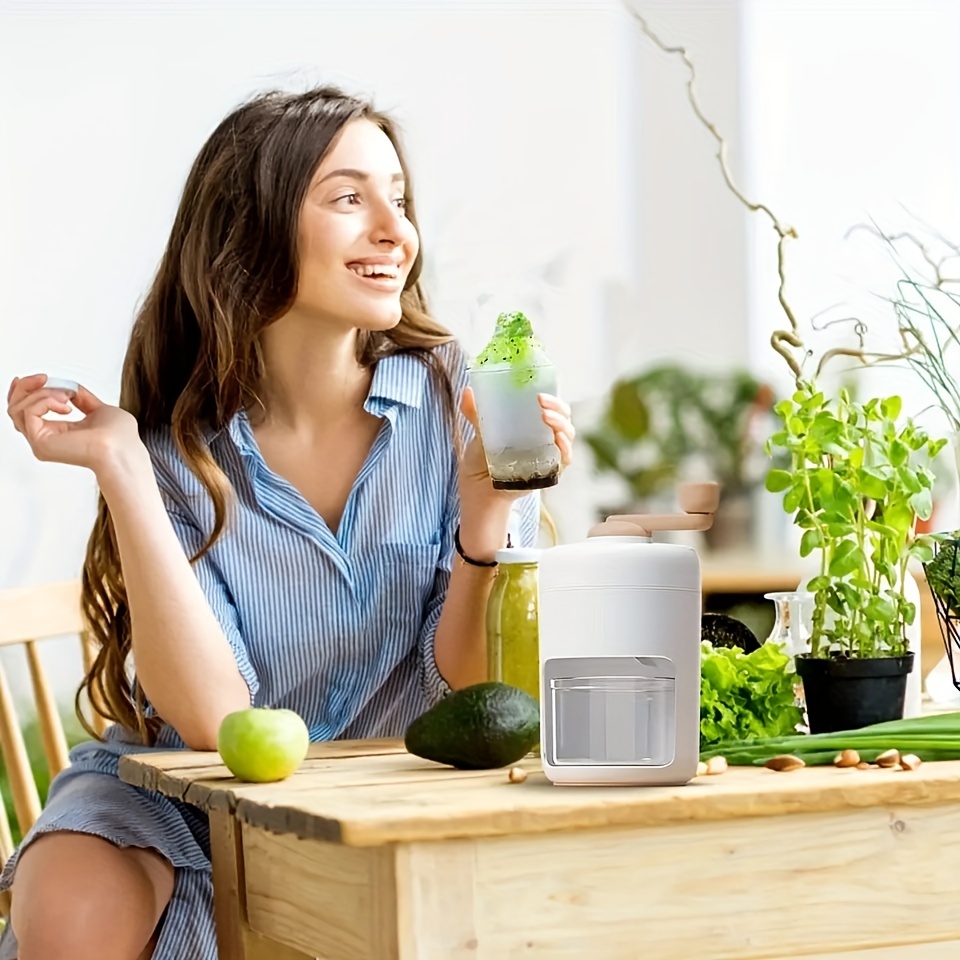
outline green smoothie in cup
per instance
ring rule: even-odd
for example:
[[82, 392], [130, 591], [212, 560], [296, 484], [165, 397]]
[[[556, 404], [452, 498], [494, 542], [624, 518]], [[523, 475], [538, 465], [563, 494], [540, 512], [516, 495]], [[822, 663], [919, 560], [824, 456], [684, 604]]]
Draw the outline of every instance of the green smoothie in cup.
[[560, 455], [552, 431], [544, 422], [537, 396], [541, 393], [557, 394], [557, 371], [533, 333], [530, 321], [522, 312], [500, 314], [492, 338], [470, 367], [469, 381], [475, 396], [483, 444], [494, 487], [499, 489], [528, 490], [553, 486], [559, 479]]

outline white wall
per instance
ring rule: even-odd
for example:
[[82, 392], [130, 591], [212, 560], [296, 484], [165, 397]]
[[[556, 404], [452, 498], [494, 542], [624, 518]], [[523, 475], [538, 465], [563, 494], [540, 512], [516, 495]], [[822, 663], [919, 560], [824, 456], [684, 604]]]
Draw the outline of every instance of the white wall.
[[[619, 364], [621, 370], [665, 358], [682, 357], [694, 365], [715, 368], [744, 364], [747, 335], [746, 267], [744, 257], [747, 218], [744, 209], [723, 187], [714, 139], [695, 116], [687, 97], [688, 70], [676, 55], [664, 53], [638, 31], [632, 37], [637, 67], [633, 88], [639, 92], [634, 117], [638, 127], [637, 167], [632, 180], [636, 195], [638, 254], [633, 281], [633, 334]], [[741, 4], [736, 0], [633, 0], [633, 5], [644, 13], [653, 29], [666, 44], [685, 46], [697, 69], [698, 98], [705, 115], [714, 122], [728, 143], [731, 168], [739, 175], [743, 155], [740, 114]]]

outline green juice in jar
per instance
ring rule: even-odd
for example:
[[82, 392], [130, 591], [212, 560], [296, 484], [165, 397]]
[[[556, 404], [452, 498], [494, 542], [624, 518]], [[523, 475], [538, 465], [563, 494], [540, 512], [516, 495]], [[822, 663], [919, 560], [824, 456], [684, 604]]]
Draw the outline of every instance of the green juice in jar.
[[514, 686], [525, 691], [539, 701], [538, 559], [539, 550], [509, 547], [497, 552], [498, 571], [487, 606], [486, 628], [487, 642], [488, 678]]

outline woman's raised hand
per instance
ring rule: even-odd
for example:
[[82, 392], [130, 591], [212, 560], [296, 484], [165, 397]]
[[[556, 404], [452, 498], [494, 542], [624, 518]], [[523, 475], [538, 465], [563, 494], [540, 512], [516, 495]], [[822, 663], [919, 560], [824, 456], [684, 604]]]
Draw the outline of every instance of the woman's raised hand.
[[[110, 466], [119, 457], [131, 452], [143, 450], [135, 417], [118, 407], [105, 404], [83, 386], [79, 386], [75, 396], [63, 388], [46, 388], [47, 375], [43, 373], [13, 380], [7, 395], [8, 406], [7, 411], [16, 429], [24, 435], [37, 459], [86, 467], [98, 472]], [[75, 408], [84, 415], [83, 419], [74, 421], [43, 419], [46, 413], [69, 414]]]

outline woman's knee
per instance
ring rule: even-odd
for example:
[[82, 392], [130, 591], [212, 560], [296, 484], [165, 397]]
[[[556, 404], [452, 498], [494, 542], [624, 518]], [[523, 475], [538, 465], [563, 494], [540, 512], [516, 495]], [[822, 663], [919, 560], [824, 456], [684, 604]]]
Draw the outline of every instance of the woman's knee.
[[54, 832], [37, 838], [21, 853], [13, 888], [11, 923], [19, 944], [19, 960], [96, 957], [100, 960], [134, 960], [144, 951], [173, 892], [174, 867], [155, 851], [136, 848], [120, 848], [100, 838], [82, 834]]

